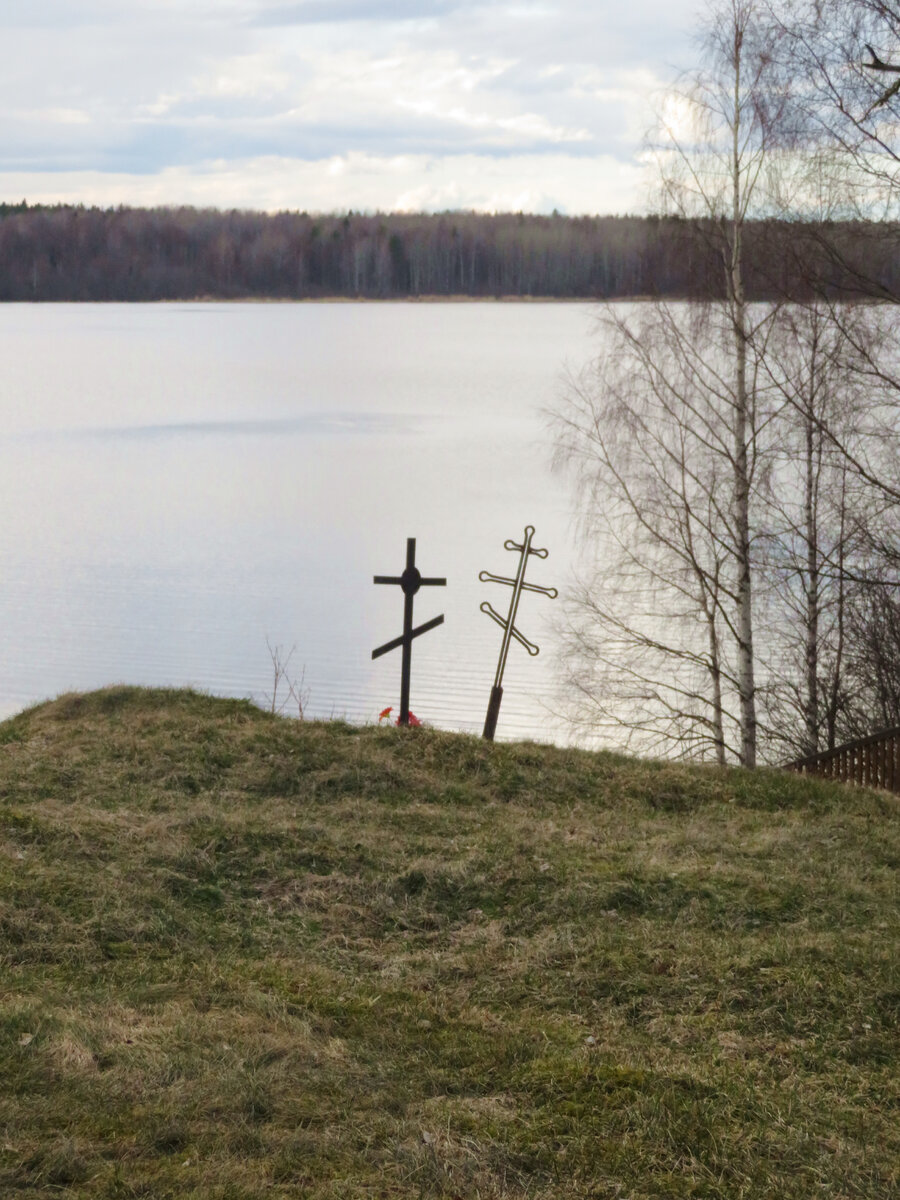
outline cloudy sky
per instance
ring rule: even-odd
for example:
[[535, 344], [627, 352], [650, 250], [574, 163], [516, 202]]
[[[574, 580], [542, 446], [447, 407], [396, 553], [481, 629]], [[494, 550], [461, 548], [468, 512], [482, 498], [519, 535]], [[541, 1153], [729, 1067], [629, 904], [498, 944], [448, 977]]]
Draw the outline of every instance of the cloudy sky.
[[322, 211], [462, 208], [578, 212], [637, 212], [646, 204], [639, 150], [652, 95], [695, 57], [692, 35], [698, 0], [0, 0], [0, 91], [4, 118], [0, 138], [0, 198], [111, 204], [188, 204]]

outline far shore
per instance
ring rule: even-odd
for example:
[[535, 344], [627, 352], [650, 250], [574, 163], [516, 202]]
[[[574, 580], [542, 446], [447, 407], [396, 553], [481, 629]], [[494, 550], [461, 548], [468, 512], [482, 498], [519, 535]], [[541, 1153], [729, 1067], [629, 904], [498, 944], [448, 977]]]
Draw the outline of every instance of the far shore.
[[485, 296], [424, 294], [412, 296], [378, 297], [358, 296], [281, 297], [271, 296], [246, 296], [226, 297], [211, 295], [130, 300], [122, 299], [105, 299], [25, 300], [21, 299], [0, 301], [0, 307], [4, 304], [30, 304], [43, 305], [66, 304], [330, 304], [483, 304], [487, 303], [506, 304], [572, 304], [589, 305], [611, 303], [646, 303], [658, 298], [673, 303], [687, 302], [691, 297], [670, 296], [662, 298], [645, 295], [610, 297], [562, 297], [527, 295], [515, 295]]
[[523, 303], [528, 304], [570, 304], [643, 303], [658, 299], [664, 299], [670, 302], [688, 301], [691, 297], [683, 296], [654, 297], [646, 294], [615, 297], [575, 296], [556, 297], [552, 296], [507, 294], [486, 296], [475, 296], [464, 294], [443, 295], [439, 294], [414, 295], [385, 297], [356, 296], [284, 297], [251, 296], [226, 298], [209, 295], [194, 297], [188, 300], [163, 300], [149, 303], [266, 303], [305, 304], [309, 303], [348, 304], [404, 304], [408, 303], [439, 304]]
[[[165, 303], [270, 303], [304, 304], [311, 303], [358, 304], [451, 303], [455, 304], [478, 303], [540, 303], [589, 304], [602, 302], [595, 297], [551, 297], [527, 295], [473, 296], [462, 294], [452, 295], [425, 294], [419, 295], [384, 297], [352, 296], [290, 297], [259, 297], [255, 296], [226, 298], [211, 296], [200, 296], [187, 301], [161, 301]], [[634, 299], [647, 299], [647, 297], [629, 297], [624, 300], [629, 303]]]

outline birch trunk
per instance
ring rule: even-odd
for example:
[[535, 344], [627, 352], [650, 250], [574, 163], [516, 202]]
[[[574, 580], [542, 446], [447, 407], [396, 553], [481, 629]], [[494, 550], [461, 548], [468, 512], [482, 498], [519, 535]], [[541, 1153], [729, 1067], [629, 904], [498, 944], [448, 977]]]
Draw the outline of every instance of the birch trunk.
[[804, 754], [809, 755], [817, 753], [819, 738], [819, 688], [818, 684], [819, 664], [819, 561], [818, 540], [816, 431], [814, 427], [812, 406], [815, 398], [811, 396], [806, 428], [805, 465], [806, 472], [805, 489], [805, 535], [807, 555], [806, 620], [806, 695], [805, 711], [806, 743]]
[[757, 732], [753, 637], [753, 611], [750, 527], [750, 472], [748, 443], [752, 432], [751, 398], [747, 387], [748, 319], [743, 277], [743, 240], [744, 206], [741, 143], [742, 81], [741, 76], [743, 28], [737, 23], [734, 32], [734, 77], [732, 147], [732, 228], [729, 281], [735, 360], [734, 434], [733, 453], [733, 515], [735, 527], [735, 551], [737, 574], [737, 682], [739, 697], [742, 765], [752, 769], [756, 764]]

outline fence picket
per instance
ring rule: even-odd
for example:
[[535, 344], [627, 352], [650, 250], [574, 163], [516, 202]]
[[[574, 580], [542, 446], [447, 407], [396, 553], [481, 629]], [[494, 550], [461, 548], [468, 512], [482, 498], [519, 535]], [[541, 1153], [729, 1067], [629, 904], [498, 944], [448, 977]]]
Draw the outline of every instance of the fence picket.
[[838, 780], [900, 793], [900, 725], [828, 750], [784, 764], [784, 769], [808, 775]]

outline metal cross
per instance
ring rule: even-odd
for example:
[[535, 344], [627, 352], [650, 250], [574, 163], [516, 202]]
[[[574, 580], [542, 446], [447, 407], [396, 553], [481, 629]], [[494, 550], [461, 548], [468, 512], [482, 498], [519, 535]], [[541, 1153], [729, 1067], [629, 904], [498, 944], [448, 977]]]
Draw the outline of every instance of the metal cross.
[[413, 629], [413, 598], [421, 586], [446, 586], [446, 578], [423, 578], [415, 564], [416, 538], [407, 538], [406, 570], [398, 577], [374, 575], [374, 584], [400, 585], [404, 593], [404, 627], [402, 635], [384, 644], [372, 652], [373, 660], [402, 645], [400, 725], [409, 725], [409, 704], [412, 640], [445, 622], [443, 614]]
[[515, 579], [500, 577], [485, 571], [479, 573], [479, 581], [499, 583], [513, 587], [508, 615], [504, 619], [487, 601], [480, 604], [480, 610], [488, 615], [504, 629], [499, 660], [486, 717], [483, 733], [485, 739], [493, 741], [503, 693], [502, 682], [511, 639], [515, 638], [533, 657], [539, 653], [539, 647], [531, 642], [514, 627], [521, 591], [537, 592], [555, 600], [559, 592], [554, 588], [548, 588], [524, 582], [527, 561], [530, 554], [543, 559], [548, 556], [548, 550], [532, 548], [531, 543], [535, 530], [531, 525], [525, 527], [523, 544], [508, 540], [503, 544], [506, 550], [519, 551], [521, 556], [518, 570]]

